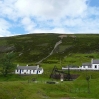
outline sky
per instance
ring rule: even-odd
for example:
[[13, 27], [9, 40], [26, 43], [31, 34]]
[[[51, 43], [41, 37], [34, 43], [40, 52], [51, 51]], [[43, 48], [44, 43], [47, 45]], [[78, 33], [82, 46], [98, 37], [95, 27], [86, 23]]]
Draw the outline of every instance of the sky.
[[0, 37], [4, 37], [17, 35], [35, 33], [59, 33], [63, 34], [86, 33], [88, 34], [93, 33], [99, 33], [99, 0], [0, 0]]

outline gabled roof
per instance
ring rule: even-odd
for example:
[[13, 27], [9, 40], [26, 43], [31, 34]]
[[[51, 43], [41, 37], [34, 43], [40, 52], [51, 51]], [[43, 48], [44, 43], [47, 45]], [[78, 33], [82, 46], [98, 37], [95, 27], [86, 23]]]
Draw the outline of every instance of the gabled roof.
[[91, 63], [82, 63], [82, 66], [91, 66]]
[[93, 58], [93, 64], [99, 64], [99, 59], [95, 60]]
[[37, 70], [39, 68], [36, 66], [18, 66], [17, 69], [21, 69], [30, 70]]

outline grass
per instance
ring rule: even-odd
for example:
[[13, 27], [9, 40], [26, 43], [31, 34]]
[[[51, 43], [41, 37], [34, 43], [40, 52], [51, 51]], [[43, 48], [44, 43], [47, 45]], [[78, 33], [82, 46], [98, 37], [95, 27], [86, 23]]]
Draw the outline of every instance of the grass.
[[[97, 71], [71, 71], [71, 73], [79, 74], [80, 76], [76, 80], [72, 81], [68, 81], [60, 82], [58, 79], [57, 82], [59, 83], [55, 84], [46, 84], [46, 81], [50, 81], [52, 80], [48, 78], [49, 72], [46, 76], [45, 74], [41, 75], [21, 76], [19, 75], [9, 75], [6, 77], [4, 77], [0, 76], [0, 99], [14, 99], [12, 98], [21, 99], [62, 99], [62, 97], [69, 97], [71, 99], [99, 99], [99, 93], [98, 95], [99, 86], [98, 81], [99, 83], [99, 72]], [[90, 82], [90, 93], [88, 93], [88, 84], [86, 80], [86, 75], [91, 75]], [[36, 78], [37, 82], [32, 81], [32, 78]], [[75, 97], [77, 98], [74, 98]]]
[[67, 56], [63, 58], [62, 63], [64, 65], [73, 65], [76, 66], [74, 65], [78, 66], [82, 66], [82, 62], [83, 63], [89, 62], [90, 63], [92, 58], [95, 59], [99, 59], [99, 55], [98, 57], [99, 53], [97, 52], [93, 52], [95, 53], [89, 53], [91, 54], [85, 53], [81, 54], [83, 53], [71, 53]]
[[[98, 99], [99, 97], [98, 92], [95, 90], [99, 89], [97, 86], [97, 88], [93, 86], [92, 85], [96, 82], [92, 80], [91, 79], [90, 85], [91, 83], [91, 93], [88, 93], [87, 90], [87, 82], [84, 80], [82, 80], [80, 81], [78, 86], [75, 85], [78, 84], [74, 81], [64, 82], [63, 83], [59, 82], [58, 84], [52, 85], [54, 84], [50, 85], [52, 84], [47, 84], [44, 82], [36, 82], [38, 83], [32, 82], [28, 83], [27, 81], [16, 81], [0, 82], [0, 99], [14, 99], [12, 98], [21, 99], [48, 99], [46, 98], [51, 99], [61, 99], [63, 97], [69, 97], [71, 99], [74, 97], [78, 97], [75, 99], [80, 99], [80, 97], [82, 97], [81, 99]], [[99, 80], [99, 79], [97, 80], [98, 82]]]

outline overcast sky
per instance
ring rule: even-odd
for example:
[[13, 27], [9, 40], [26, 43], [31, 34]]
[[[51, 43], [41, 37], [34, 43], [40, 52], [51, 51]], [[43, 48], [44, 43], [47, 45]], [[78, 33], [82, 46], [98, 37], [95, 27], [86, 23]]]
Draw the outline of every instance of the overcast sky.
[[0, 37], [4, 36], [8, 36], [21, 34], [34, 33], [99, 33], [99, 0], [0, 0]]

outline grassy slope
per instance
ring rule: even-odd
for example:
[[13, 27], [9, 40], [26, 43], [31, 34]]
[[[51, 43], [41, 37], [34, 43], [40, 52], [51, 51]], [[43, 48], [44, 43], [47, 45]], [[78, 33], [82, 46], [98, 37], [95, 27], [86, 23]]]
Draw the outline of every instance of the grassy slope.
[[[70, 99], [75, 99], [75, 98], [72, 97], [76, 97], [76, 99], [94, 99], [99, 99], [99, 93], [98, 95], [99, 91], [98, 92], [99, 88], [99, 84], [98, 86], [99, 78], [99, 72], [87, 72], [87, 75], [92, 75], [90, 81], [90, 93], [88, 93], [87, 85], [87, 81], [85, 79], [86, 75], [86, 71], [84, 72], [80, 72], [80, 77], [77, 79], [73, 81], [68, 81], [61, 83], [63, 82], [57, 81], [60, 83], [53, 85], [54, 84], [50, 85], [52, 84], [47, 84], [44, 82], [48, 80], [47, 79], [43, 79], [43, 77], [42, 76], [37, 77], [37, 81], [39, 82], [36, 83], [32, 81], [27, 82], [29, 81], [26, 79], [30, 79], [30, 76], [23, 76], [21, 80], [19, 81], [9, 81], [9, 80], [5, 82], [6, 81], [1, 81], [0, 84], [0, 99], [14, 99], [12, 98], [21, 99], [62, 99], [62, 97], [70, 97]], [[10, 80], [12, 79], [10, 78], [9, 78]], [[21, 78], [20, 76], [19, 78]]]
[[[18, 99], [45, 99], [49, 97], [52, 99], [56, 98], [57, 99], [60, 97], [85, 97], [80, 99], [90, 98], [99, 99], [98, 90], [99, 90], [99, 86], [97, 82], [99, 82], [99, 72], [87, 72], [87, 75], [92, 76], [90, 82], [90, 86], [91, 94], [88, 94], [87, 91], [87, 83], [85, 79], [86, 77], [86, 72], [80, 72], [80, 73], [76, 71], [72, 73], [80, 74], [80, 77], [76, 80], [72, 82], [67, 82], [61, 83], [54, 85], [48, 85], [43, 82], [49, 80], [49, 76], [53, 67], [56, 65], [57, 67], [61, 69], [61, 66], [69, 65], [73, 65], [82, 66], [80, 65], [84, 62], [90, 62], [90, 61], [92, 58], [99, 59], [99, 35], [76, 35], [76, 38], [72, 38], [69, 34], [67, 38], [63, 38], [63, 43], [56, 49], [55, 53], [46, 60], [41, 63], [41, 65], [44, 69], [44, 74], [42, 75], [36, 76], [27, 76], [9, 75], [9, 76], [5, 78], [1, 76], [0, 77], [0, 99], [9, 99], [17, 97], [15, 98]], [[0, 38], [0, 48], [10, 47], [14, 45], [15, 48], [13, 49], [7, 50], [4, 52], [0, 51], [0, 57], [2, 57], [4, 53], [5, 53], [9, 52], [13, 50], [16, 55], [16, 59], [15, 63], [25, 64], [29, 63], [30, 64], [34, 64], [40, 60], [44, 57], [45, 57], [50, 53], [54, 46], [56, 42], [60, 40], [60, 39], [58, 34], [30, 34], [32, 35], [27, 35], [11, 37], [7, 38]], [[32, 82], [28, 83], [28, 80], [32, 81], [31, 80], [32, 78], [36, 78], [36, 79], [41, 82], [35, 83]], [[60, 58], [62, 62], [60, 63]], [[4, 46], [6, 47], [1, 47]]]

